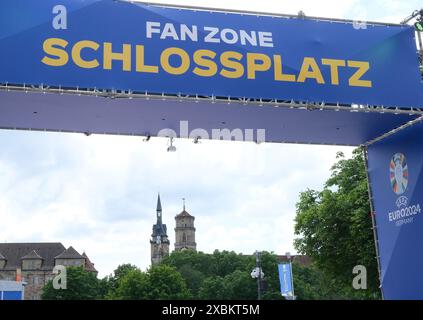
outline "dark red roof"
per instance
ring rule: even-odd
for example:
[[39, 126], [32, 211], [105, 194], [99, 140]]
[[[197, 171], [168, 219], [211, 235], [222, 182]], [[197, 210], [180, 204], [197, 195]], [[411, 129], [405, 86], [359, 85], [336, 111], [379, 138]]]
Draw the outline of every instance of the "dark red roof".
[[190, 217], [194, 218], [195, 217], [191, 215], [186, 211], [185, 210], [183, 211], [176, 216], [176, 218], [183, 217]]
[[[303, 266], [309, 266], [312, 262], [311, 258], [305, 255], [292, 255], [291, 257], [292, 261], [299, 264]], [[286, 255], [278, 255], [278, 260], [279, 258], [280, 262], [287, 262], [289, 261]]]

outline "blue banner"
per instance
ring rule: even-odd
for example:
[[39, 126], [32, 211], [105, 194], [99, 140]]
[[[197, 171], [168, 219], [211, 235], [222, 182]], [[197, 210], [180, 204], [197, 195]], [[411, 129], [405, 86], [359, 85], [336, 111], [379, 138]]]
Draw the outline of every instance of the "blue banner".
[[292, 269], [291, 264], [279, 264], [278, 266], [280, 283], [281, 287], [281, 292], [282, 296], [289, 297], [293, 297], [293, 282]]
[[421, 248], [423, 241], [423, 141], [423, 123], [420, 123], [399, 132], [369, 147], [368, 151], [369, 159], [369, 170], [374, 206], [379, 245], [381, 268], [382, 288], [385, 299], [423, 299], [423, 256]]
[[17, 0], [3, 0], [0, 5], [0, 83], [43, 85], [67, 88], [113, 89], [139, 92], [266, 99], [326, 103], [378, 105], [397, 107], [423, 107], [423, 88], [419, 71], [413, 28], [408, 26], [359, 25], [347, 23], [229, 13], [182, 9], [109, 0], [47, 0], [39, 1]]

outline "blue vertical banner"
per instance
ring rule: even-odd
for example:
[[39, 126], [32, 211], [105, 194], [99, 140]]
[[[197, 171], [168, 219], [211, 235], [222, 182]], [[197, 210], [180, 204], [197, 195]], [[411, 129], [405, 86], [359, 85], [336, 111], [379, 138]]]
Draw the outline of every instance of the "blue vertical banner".
[[293, 297], [294, 293], [293, 292], [293, 280], [292, 269], [291, 264], [279, 264], [278, 266], [280, 283], [281, 287], [281, 292], [282, 296], [287, 297]]
[[368, 167], [374, 207], [381, 268], [381, 282], [383, 294], [385, 299], [401, 300], [406, 299], [423, 300], [423, 256], [421, 247], [423, 242], [423, 217], [422, 213], [423, 199], [423, 123], [420, 122], [374, 144], [368, 148]]

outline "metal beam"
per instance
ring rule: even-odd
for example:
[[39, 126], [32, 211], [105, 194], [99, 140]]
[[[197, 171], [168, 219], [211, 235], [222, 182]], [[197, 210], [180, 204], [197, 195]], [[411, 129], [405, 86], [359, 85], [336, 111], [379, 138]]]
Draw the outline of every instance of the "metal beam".
[[423, 121], [423, 116], [422, 116], [407, 123], [382, 135], [378, 137], [363, 144], [364, 147], [367, 147], [390, 136], [396, 134], [396, 133], [414, 125], [415, 124], [416, 124]]
[[[119, 2], [124, 2], [136, 4], [143, 4], [143, 5], [167, 8], [183, 9], [195, 11], [205, 11], [223, 13], [229, 13], [245, 15], [263, 16], [279, 18], [298, 19], [299, 15], [273, 13], [256, 11], [241, 10], [233, 9], [214, 8], [210, 7], [201, 7], [186, 5], [180, 5], [161, 3], [157, 3], [140, 1], [118, 0], [113, 0]], [[306, 16], [301, 18], [306, 19], [318, 21], [323, 21], [345, 23], [354, 23], [358, 20], [348, 19], [330, 18], [324, 17]], [[372, 21], [360, 21], [360, 22], [375, 26], [389, 26], [404, 27], [404, 24], [391, 23], [387, 23]]]
[[7, 91], [14, 91], [42, 93], [65, 94], [69, 94], [100, 97], [114, 99], [130, 99], [163, 100], [173, 100], [184, 102], [209, 103], [232, 104], [239, 105], [281, 107], [285, 108], [315, 111], [323, 110], [352, 112], [390, 114], [423, 116], [423, 109], [419, 108], [412, 108], [386, 107], [382, 106], [330, 104], [323, 102], [319, 103], [304, 101], [265, 99], [253, 99], [244, 97], [240, 98], [191, 95], [178, 94], [154, 93], [145, 92], [141, 93], [131, 91], [87, 89], [71, 88], [53, 87], [41, 85], [37, 86], [31, 85], [18, 85], [0, 84], [0, 90]]

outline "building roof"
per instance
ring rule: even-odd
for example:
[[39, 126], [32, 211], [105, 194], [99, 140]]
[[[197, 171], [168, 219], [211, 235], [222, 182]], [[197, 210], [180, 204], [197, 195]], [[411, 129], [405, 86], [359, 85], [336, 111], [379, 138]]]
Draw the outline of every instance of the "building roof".
[[77, 252], [71, 245], [70, 247], [55, 257], [55, 259], [84, 259], [84, 257]]
[[[303, 266], [309, 266], [312, 262], [311, 258], [309, 256], [303, 255], [292, 255], [291, 257], [293, 262], [297, 263]], [[286, 255], [278, 255], [278, 258], [280, 262], [288, 262], [289, 260]]]
[[2, 255], [6, 260], [6, 266], [1, 270], [15, 270], [21, 267], [21, 259], [27, 255], [29, 255], [34, 249], [43, 260], [42, 270], [53, 270], [55, 263], [55, 257], [67, 249], [60, 243], [0, 243], [0, 251]]
[[155, 238], [158, 236], [167, 236], [167, 228], [166, 224], [154, 224], [152, 230], [152, 237]]
[[32, 250], [31, 252], [26, 255], [22, 257], [21, 256], [21, 260], [30, 260], [37, 259], [35, 260], [42, 259], [42, 257], [35, 251], [37, 250]]
[[185, 210], [184, 210], [176, 216], [176, 218], [180, 218], [187, 217], [195, 218], [195, 217], [191, 215]]
[[91, 262], [89, 258], [84, 251], [82, 255], [85, 259], [85, 270], [87, 271], [94, 272], [98, 273], [98, 272], [95, 267], [94, 265], [95, 264]]

